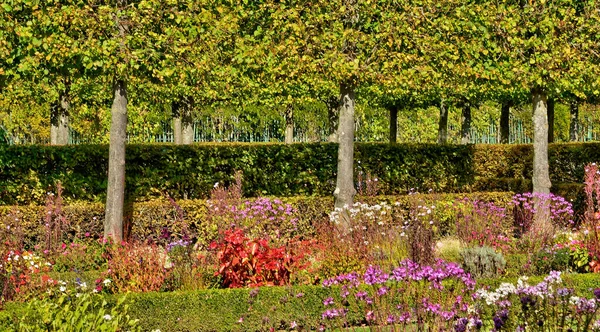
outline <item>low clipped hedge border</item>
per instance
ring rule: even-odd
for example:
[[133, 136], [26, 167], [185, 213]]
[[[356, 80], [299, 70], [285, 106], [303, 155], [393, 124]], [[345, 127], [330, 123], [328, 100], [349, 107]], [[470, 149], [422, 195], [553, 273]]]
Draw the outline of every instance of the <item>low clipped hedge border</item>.
[[[174, 222], [177, 215], [176, 207], [166, 199], [132, 203], [127, 205], [125, 218], [130, 226], [130, 232], [131, 238], [138, 239], [159, 238], [163, 227], [167, 227], [174, 232], [178, 232], [182, 224]], [[105, 208], [103, 204], [90, 202], [70, 202], [63, 207], [64, 214], [69, 223], [68, 233], [72, 236], [81, 236], [88, 231], [92, 237], [101, 237], [103, 233], [104, 212]], [[310, 236], [314, 234], [314, 227], [317, 223], [328, 219], [328, 213], [334, 209], [334, 201], [332, 197], [309, 197], [299, 196], [281, 198], [282, 202], [292, 205], [297, 212], [299, 235]], [[44, 219], [46, 214], [44, 206], [28, 205], [24, 206], [0, 206], [0, 227], [18, 218], [28, 246], [32, 246], [39, 239], [43, 239], [45, 234]], [[449, 209], [443, 209], [443, 205], [450, 205], [455, 201], [464, 197], [495, 202], [504, 207], [511, 199], [513, 192], [477, 192], [475, 193], [433, 194], [422, 194], [419, 199], [439, 205], [439, 220], [446, 225], [451, 224], [455, 218]], [[207, 200], [180, 200], [176, 202], [184, 212], [184, 220], [191, 229], [202, 230], [212, 227], [206, 220], [208, 209]], [[392, 196], [356, 197], [357, 201], [373, 204], [383, 202], [400, 204], [394, 208], [408, 209], [411, 200], [416, 198], [406, 195]]]
[[[244, 173], [244, 192], [247, 197], [263, 195], [280, 196], [310, 195], [329, 196], [334, 191], [337, 166], [337, 143], [287, 144], [209, 143], [180, 146], [165, 144], [128, 145], [126, 179], [128, 200], [140, 201], [159, 196], [165, 192], [177, 199], [194, 199], [207, 198], [216, 181], [226, 185], [232, 180], [236, 169]], [[382, 194], [394, 195], [407, 193], [411, 188], [432, 189], [438, 192], [500, 191], [507, 190], [521, 192], [531, 190], [531, 183], [533, 154], [531, 145], [456, 145], [356, 143], [355, 164], [357, 170], [378, 176]], [[93, 201], [104, 201], [107, 185], [108, 145], [44, 146], [34, 145], [16, 146], [0, 146], [0, 204], [26, 204], [43, 202], [46, 192], [52, 189], [57, 181], [62, 181], [65, 199]], [[584, 164], [600, 160], [600, 143], [550, 144], [549, 155], [552, 183], [561, 195], [565, 185], [571, 187], [569, 191], [581, 190], [575, 184], [583, 182]]]
[[[289, 328], [292, 320], [307, 330], [314, 330], [318, 328], [324, 307], [322, 301], [329, 296], [339, 296], [339, 291], [328, 289], [318, 286], [296, 286], [292, 287], [261, 287], [255, 296], [251, 295], [252, 289], [212, 289], [186, 292], [129, 294], [129, 298], [132, 302], [130, 309], [130, 316], [139, 319], [143, 330], [148, 331], [158, 329], [166, 331], [268, 331], [272, 326], [275, 330]], [[574, 289], [576, 294], [591, 297], [591, 290], [600, 286], [600, 274], [572, 274], [563, 276], [565, 283]], [[9, 303], [4, 311], [0, 311], [0, 325], [22, 316], [26, 309], [26, 304]], [[502, 279], [479, 279], [477, 287], [496, 287], [502, 282], [516, 282], [516, 278]], [[348, 314], [350, 323], [361, 324], [360, 318], [365, 314], [351, 310]], [[530, 285], [543, 280], [543, 276], [529, 278]]]

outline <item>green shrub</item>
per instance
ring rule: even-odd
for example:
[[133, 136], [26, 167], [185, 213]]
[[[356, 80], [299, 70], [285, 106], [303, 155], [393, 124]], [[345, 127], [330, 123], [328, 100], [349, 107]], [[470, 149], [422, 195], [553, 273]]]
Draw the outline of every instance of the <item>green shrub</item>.
[[62, 331], [66, 332], [93, 331], [141, 331], [138, 326], [138, 319], [131, 319], [128, 313], [129, 305], [124, 303], [125, 297], [118, 298], [116, 305], [109, 307], [107, 302], [102, 295], [86, 292], [81, 293], [65, 293], [54, 299], [34, 299], [29, 302], [24, 315], [19, 318], [17, 322], [13, 321], [8, 330], [21, 331]]
[[532, 258], [532, 263], [536, 273], [539, 275], [548, 273], [551, 271], [567, 271], [571, 265], [570, 252], [570, 248], [564, 248], [556, 250], [551, 250], [543, 249], [534, 254]]
[[493, 248], [482, 246], [484, 247], [465, 248], [461, 253], [463, 264], [463, 268], [475, 278], [484, 277], [492, 277], [496, 275], [506, 267], [506, 261], [501, 253], [495, 252]]
[[[207, 198], [216, 182], [226, 185], [234, 181], [235, 171], [242, 171], [244, 178], [244, 194], [248, 197], [264, 195], [279, 196], [311, 195], [328, 196], [334, 191], [337, 166], [337, 145], [332, 143], [296, 144], [291, 145], [277, 144], [210, 143], [185, 146], [162, 144], [128, 145], [126, 165], [127, 198], [131, 201], [139, 201], [159, 197], [165, 192], [175, 199], [196, 199]], [[419, 188], [422, 192], [431, 189], [438, 192], [505, 191], [523, 192], [531, 190], [533, 150], [531, 145], [458, 145], [357, 143], [355, 150], [356, 166], [360, 162], [361, 170], [377, 177], [381, 193], [390, 195], [405, 194], [412, 188]], [[108, 145], [47, 146], [35, 145], [0, 145], [0, 204], [26, 204], [43, 202], [47, 192], [60, 180], [64, 187], [64, 198], [70, 200], [104, 201], [107, 185]], [[584, 165], [600, 160], [600, 144], [595, 143], [550, 144], [549, 157], [553, 191], [570, 199], [580, 195]]]
[[529, 275], [531, 270], [532, 270], [530, 262], [527, 254], [508, 254], [505, 256], [506, 264], [504, 276], [508, 278], [515, 278], [524, 275]]

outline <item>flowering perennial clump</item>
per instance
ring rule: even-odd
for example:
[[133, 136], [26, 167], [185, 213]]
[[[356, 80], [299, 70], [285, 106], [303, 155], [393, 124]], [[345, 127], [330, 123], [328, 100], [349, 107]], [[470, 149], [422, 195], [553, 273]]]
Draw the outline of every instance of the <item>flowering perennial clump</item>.
[[329, 288], [333, 291], [339, 290], [339, 303], [331, 296], [323, 302], [326, 308], [322, 316], [325, 325], [346, 325], [345, 316], [348, 306], [356, 306], [364, 315], [364, 320], [371, 325], [413, 325], [422, 326], [426, 321], [429, 327], [444, 328], [452, 328], [456, 320], [462, 317], [467, 319], [467, 324], [476, 324], [475, 318], [467, 316], [470, 305], [471, 294], [475, 286], [475, 282], [458, 264], [439, 260], [431, 265], [421, 265], [409, 260], [404, 260], [390, 272], [386, 272], [377, 266], [369, 266], [364, 274], [353, 272], [325, 280], [322, 285]]
[[600, 289], [594, 290], [594, 297], [590, 298], [575, 296], [572, 289], [564, 287], [560, 271], [552, 271], [544, 280], [534, 285], [527, 284], [527, 277], [521, 277], [516, 284], [503, 283], [494, 291], [480, 289], [473, 295], [476, 302], [476, 309], [482, 317], [492, 317], [489, 325], [495, 330], [519, 331], [536, 330], [543, 326], [551, 330], [562, 330], [584, 331], [592, 329], [596, 330], [594, 321], [598, 321], [598, 311], [600, 295]]
[[[541, 209], [547, 209], [549, 213], [548, 217], [554, 225], [562, 227], [573, 227], [575, 223], [573, 219], [574, 213], [573, 208], [571, 203], [561, 196], [550, 193], [524, 193], [514, 195], [510, 204], [514, 207], [515, 226], [524, 233], [531, 227], [535, 214]], [[538, 205], [535, 204], [538, 200]]]

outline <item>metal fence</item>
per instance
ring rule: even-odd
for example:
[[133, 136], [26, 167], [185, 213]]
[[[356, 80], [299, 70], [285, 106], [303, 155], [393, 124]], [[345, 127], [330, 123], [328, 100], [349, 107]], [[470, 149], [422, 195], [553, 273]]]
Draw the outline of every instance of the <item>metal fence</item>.
[[[194, 136], [194, 142], [283, 142], [284, 122], [274, 120], [258, 128], [237, 126], [231, 123], [224, 123], [208, 117], [197, 121], [193, 124]], [[158, 133], [149, 130], [139, 131], [129, 131], [127, 136], [128, 142], [151, 143], [172, 143], [174, 139], [172, 124], [167, 122], [161, 124], [161, 128]], [[497, 144], [500, 140], [499, 124], [495, 121], [490, 121], [489, 125], [483, 130], [471, 129], [470, 142], [476, 144]], [[511, 117], [509, 123], [509, 144], [532, 144], [532, 139], [521, 119]], [[328, 134], [325, 128], [315, 128], [310, 131], [304, 128], [294, 128], [294, 142], [304, 142], [327, 141]], [[0, 144], [48, 144], [49, 140], [36, 137], [12, 137], [5, 128], [0, 125]], [[600, 129], [597, 125], [584, 119], [585, 126], [580, 126], [581, 130], [578, 136], [580, 142], [599, 141]], [[69, 133], [69, 144], [77, 144], [94, 143], [93, 139], [70, 128]], [[451, 131], [458, 132], [458, 128], [449, 127]]]

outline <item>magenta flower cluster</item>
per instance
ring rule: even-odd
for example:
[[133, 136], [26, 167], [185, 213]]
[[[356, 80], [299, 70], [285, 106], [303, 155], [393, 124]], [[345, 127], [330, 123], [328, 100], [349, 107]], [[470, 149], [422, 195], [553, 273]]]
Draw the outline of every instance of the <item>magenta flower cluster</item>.
[[[521, 209], [521, 213], [524, 214], [526, 219], [532, 218], [537, 211], [534, 203], [537, 199], [542, 202], [540, 206], [549, 209], [549, 217], [555, 225], [566, 227], [574, 225], [573, 215], [574, 215], [572, 204], [563, 197], [551, 193], [547, 194], [541, 193], [523, 193], [514, 195], [511, 202], [511, 205], [518, 209]], [[521, 226], [526, 226], [523, 223]]]
[[[404, 260], [390, 272], [386, 272], [378, 266], [369, 266], [363, 274], [353, 272], [337, 276], [323, 281], [323, 287], [339, 289], [342, 303], [346, 306], [353, 303], [363, 310], [365, 315], [364, 319], [371, 324], [409, 324], [422, 322], [424, 317], [428, 317], [428, 321], [442, 322], [446, 327], [452, 327], [454, 323], [461, 315], [465, 315], [469, 307], [470, 295], [475, 286], [475, 281], [456, 263], [439, 260], [432, 265], [420, 265], [410, 260]], [[327, 308], [322, 317], [330, 321], [343, 316], [340, 312], [344, 307], [333, 309], [336, 305], [333, 297], [328, 297], [323, 302]], [[446, 288], [447, 294], [439, 291]], [[466, 320], [473, 323], [473, 318]]]
[[289, 220], [295, 227], [298, 219], [293, 217], [295, 210], [290, 204], [284, 204], [281, 200], [277, 199], [271, 200], [272, 199], [262, 197], [252, 201], [245, 201], [241, 207], [233, 206], [230, 207], [235, 216], [236, 220], [244, 219], [248, 219], [267, 222], [283, 222]]

